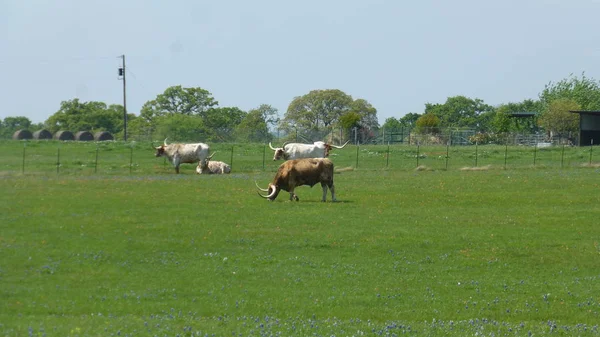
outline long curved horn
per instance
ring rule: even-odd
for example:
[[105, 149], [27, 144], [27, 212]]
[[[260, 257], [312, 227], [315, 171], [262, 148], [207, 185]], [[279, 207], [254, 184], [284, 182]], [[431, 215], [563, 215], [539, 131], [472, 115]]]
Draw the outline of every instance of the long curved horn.
[[275, 195], [277, 191], [275, 186], [271, 184], [269, 184], [269, 188], [272, 188], [272, 192], [269, 195], [265, 196], [264, 196], [257, 192], [261, 197], [270, 199], [271, 198]]
[[277, 190], [276, 187], [272, 184], [270, 184], [269, 187], [272, 188], [272, 192], [266, 197], [270, 198], [272, 197], [276, 194]]
[[209, 156], [205, 159], [209, 160], [213, 158], [212, 157], [219, 151], [216, 151], [214, 152]]
[[261, 197], [264, 198], [268, 198], [268, 196], [261, 195], [257, 190], [257, 194]]
[[259, 187], [256, 181], [255, 180], [255, 184], [258, 189], [264, 192], [268, 192], [268, 189], [264, 189]]
[[344, 145], [340, 146], [332, 145], [330, 143], [330, 146], [334, 148], [341, 149], [345, 147], [349, 142], [348, 140]]
[[278, 150], [277, 149], [272, 147], [271, 142], [269, 142], [269, 147], [274, 151]]
[[282, 148], [285, 148], [286, 145], [292, 143], [291, 141], [286, 141], [288, 142], [284, 142], [284, 145], [283, 143]]
[[166, 138], [165, 138], [164, 142], [164, 146], [167, 146], [167, 141], [168, 137]]

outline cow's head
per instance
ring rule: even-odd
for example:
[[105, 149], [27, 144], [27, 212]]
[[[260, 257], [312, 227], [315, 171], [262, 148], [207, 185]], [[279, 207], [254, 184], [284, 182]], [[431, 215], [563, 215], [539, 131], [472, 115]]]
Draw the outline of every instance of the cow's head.
[[218, 152], [216, 151], [209, 156], [199, 161], [198, 168], [201, 170], [206, 170], [208, 167], [210, 161], [214, 155], [215, 154]]
[[338, 146], [326, 143], [324, 145], [325, 148], [324, 157], [328, 157], [330, 152], [332, 148], [342, 149], [343, 148], [347, 145], [349, 141], [347, 141], [344, 145], [340, 146]]
[[286, 159], [287, 156], [285, 152], [284, 148], [287, 143], [284, 143], [284, 147], [278, 148], [274, 148], [271, 144], [271, 142], [269, 142], [269, 146], [274, 152], [275, 150], [273, 160], [274, 161], [282, 159]]
[[324, 143], [324, 156], [325, 158], [329, 156], [330, 151], [332, 148], [332, 146], [331, 145], [326, 143], [325, 145]]
[[163, 145], [154, 148], [156, 151], [155, 156], [158, 157], [163, 156], [165, 153], [166, 147], [168, 146], [166, 142], [167, 138], [165, 138], [164, 143]]
[[256, 182], [255, 180], [256, 187], [261, 191], [266, 192], [267, 192], [267, 195], [263, 195], [258, 192], [257, 191], [258, 195], [270, 201], [274, 201], [277, 197], [280, 191], [280, 190], [277, 186], [272, 183], [269, 184], [267, 189], [260, 188]]

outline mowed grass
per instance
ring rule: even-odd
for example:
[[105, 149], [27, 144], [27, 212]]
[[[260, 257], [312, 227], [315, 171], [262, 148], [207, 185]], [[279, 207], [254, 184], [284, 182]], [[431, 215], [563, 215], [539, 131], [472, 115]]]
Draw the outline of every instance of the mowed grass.
[[188, 164], [183, 174], [177, 176], [170, 170], [147, 175], [75, 174], [24, 174], [10, 172], [0, 175], [0, 331], [3, 336], [353, 336], [435, 335], [452, 336], [479, 335], [599, 335], [600, 309], [600, 217], [599, 170], [594, 168], [489, 170], [480, 171], [440, 170], [395, 170], [355, 169], [334, 175], [339, 203], [321, 203], [321, 186], [298, 188], [299, 202], [289, 202], [285, 192], [273, 203], [257, 197], [254, 180], [264, 187], [273, 176], [273, 171], [242, 172], [224, 176], [196, 176]]

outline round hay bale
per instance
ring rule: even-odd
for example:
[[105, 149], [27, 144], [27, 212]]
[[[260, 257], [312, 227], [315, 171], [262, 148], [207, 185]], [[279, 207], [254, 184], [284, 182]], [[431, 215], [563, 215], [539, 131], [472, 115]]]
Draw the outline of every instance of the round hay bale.
[[64, 131], [59, 131], [54, 135], [54, 139], [59, 140], [64, 140], [62, 141], [70, 140], [74, 140], [75, 138], [72, 132], [63, 130]]
[[75, 138], [78, 141], [92, 141], [94, 140], [94, 136], [91, 132], [87, 131], [81, 131], [76, 133]]
[[17, 130], [13, 135], [13, 139], [15, 140], [32, 139], [33, 135], [32, 134], [29, 130], [23, 129], [21, 130]]
[[52, 139], [52, 133], [44, 128], [33, 133], [33, 138], [36, 139], [40, 140], [43, 139]]
[[105, 141], [114, 140], [114, 139], [113, 135], [109, 132], [105, 131], [100, 131], [102, 132], [96, 132], [94, 136], [95, 140], [98, 141]]

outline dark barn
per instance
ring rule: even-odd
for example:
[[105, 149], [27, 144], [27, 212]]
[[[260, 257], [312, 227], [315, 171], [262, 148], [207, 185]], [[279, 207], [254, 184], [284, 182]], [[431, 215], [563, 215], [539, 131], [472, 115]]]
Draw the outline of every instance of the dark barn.
[[576, 113], [580, 115], [579, 138], [579, 146], [583, 146], [594, 145], [600, 144], [600, 111], [592, 111], [579, 110], [575, 111], [569, 111], [572, 113]]

